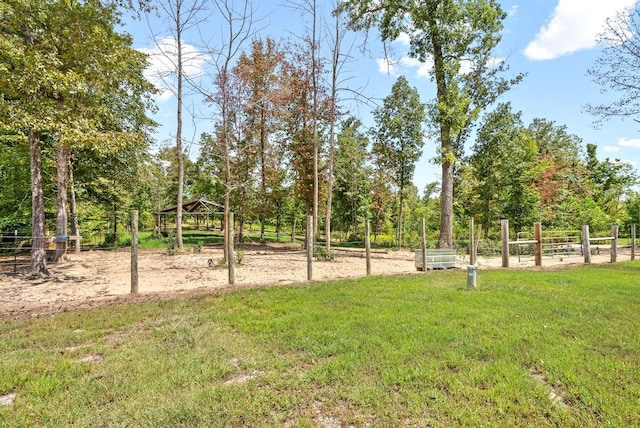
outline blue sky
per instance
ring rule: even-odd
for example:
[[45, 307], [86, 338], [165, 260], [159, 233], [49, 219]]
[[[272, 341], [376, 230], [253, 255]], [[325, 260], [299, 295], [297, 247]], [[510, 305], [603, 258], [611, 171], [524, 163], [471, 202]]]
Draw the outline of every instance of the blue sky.
[[[624, 121], [613, 119], [597, 129], [593, 126], [594, 117], [583, 111], [587, 103], [600, 104], [614, 98], [600, 93], [600, 89], [586, 74], [600, 52], [596, 42], [607, 17], [613, 17], [619, 9], [635, 5], [638, 0], [501, 0], [501, 6], [510, 14], [504, 22], [503, 39], [496, 53], [498, 58], [506, 58], [512, 73], [527, 73], [525, 80], [502, 97], [499, 101], [511, 101], [514, 111], [521, 111], [524, 122], [528, 124], [535, 118], [543, 118], [554, 121], [558, 125], [566, 125], [568, 132], [578, 135], [585, 143], [597, 143], [599, 158], [618, 159], [640, 167], [640, 125], [632, 120]], [[425, 71], [430, 65], [417, 63], [406, 56], [407, 47], [402, 37], [392, 44], [392, 64], [384, 60], [382, 47], [376, 41], [376, 34], [370, 33], [367, 53], [354, 49], [351, 54], [355, 59], [347, 67], [348, 83], [354, 87], [364, 87], [364, 92], [369, 96], [380, 99], [388, 95], [398, 76], [402, 74], [418, 89], [424, 103], [434, 97], [434, 87]], [[161, 19], [153, 16], [149, 26], [146, 21], [126, 23], [125, 30], [134, 36], [134, 46], [150, 54], [153, 65], [147, 73], [161, 88], [166, 83], [157, 79], [157, 74], [172, 68], [170, 62], [160, 54], [154, 44], [150, 27], [157, 33], [156, 40], [164, 45], [164, 52], [170, 51], [175, 44]], [[256, 2], [256, 16], [264, 18], [256, 24], [262, 36], [269, 35], [277, 39], [296, 36], [305, 26], [301, 13], [285, 6], [279, 1]], [[200, 34], [190, 32], [185, 39], [185, 48], [190, 58], [188, 72], [194, 76], [200, 76], [207, 85], [211, 75], [202, 46], [202, 34], [215, 44], [220, 26], [212, 12], [209, 23], [201, 26]], [[159, 143], [167, 143], [175, 131], [175, 98], [167, 89], [156, 101], [159, 108], [156, 118], [161, 124], [155, 137]], [[423, 155], [416, 167], [415, 183], [420, 192], [428, 182], [440, 180], [440, 166], [429, 161], [435, 157], [437, 140], [426, 140]], [[197, 140], [200, 133], [211, 130], [211, 121], [187, 118], [187, 138]], [[187, 101], [187, 107], [199, 116], [210, 114], [202, 104], [202, 96], [193, 94]], [[372, 125], [370, 107], [353, 105], [351, 113], [362, 118], [365, 124]], [[191, 157], [197, 156], [198, 146], [187, 144]], [[326, 1], [321, 10], [328, 15], [331, 1]], [[354, 41], [360, 41], [361, 35], [354, 36]], [[469, 140], [467, 150], [474, 143]]]

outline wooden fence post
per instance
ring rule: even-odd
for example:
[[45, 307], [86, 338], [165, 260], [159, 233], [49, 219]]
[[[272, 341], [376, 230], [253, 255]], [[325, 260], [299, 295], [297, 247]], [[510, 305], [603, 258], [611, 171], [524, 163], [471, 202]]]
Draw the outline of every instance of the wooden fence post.
[[474, 257], [477, 263], [478, 248], [482, 233], [482, 224], [478, 224], [476, 229], [476, 233], [474, 247], [473, 249]]
[[470, 216], [469, 223], [469, 258], [470, 256], [469, 263], [471, 265], [475, 265], [476, 263], [476, 258], [474, 238], [475, 231], [474, 222], [474, 218]]
[[587, 225], [583, 225], [582, 230], [583, 240], [583, 244], [584, 260], [586, 264], [590, 264], [591, 262], [590, 238], [589, 233], [589, 226]]
[[[130, 293], [138, 293], [138, 210], [132, 210], [131, 213], [131, 288]], [[76, 241], [76, 245], [79, 246], [79, 241]]]
[[617, 225], [612, 226], [612, 231], [611, 252], [611, 263], [615, 263], [617, 260], [617, 251], [618, 231], [619, 229]]
[[227, 229], [227, 244], [228, 278], [228, 283], [232, 286], [235, 282], [235, 268], [234, 263], [235, 263], [234, 240], [234, 213], [230, 211], [229, 213]]
[[534, 240], [538, 241], [534, 246], [535, 266], [540, 267], [542, 266], [542, 228], [540, 222], [536, 222], [534, 225]]
[[308, 215], [307, 218], [306, 236], [307, 254], [307, 280], [311, 281], [313, 276], [313, 267], [312, 269], [313, 261], [313, 251], [314, 247], [313, 236], [313, 226], [314, 224], [312, 215]]
[[503, 219], [501, 222], [501, 227], [502, 249], [502, 267], [507, 268], [509, 267], [509, 243], [508, 245], [509, 237], [509, 223], [507, 219]]
[[636, 243], [636, 224], [632, 224], [631, 227], [631, 261], [635, 261]]
[[370, 233], [370, 222], [368, 218], [365, 221], [365, 242], [366, 264], [366, 274], [367, 276], [371, 275], [371, 256]]
[[424, 215], [421, 219], [421, 251], [423, 263], [423, 272], [427, 273], [427, 259], [426, 252], [427, 254], [426, 247], [426, 233], [425, 220]]

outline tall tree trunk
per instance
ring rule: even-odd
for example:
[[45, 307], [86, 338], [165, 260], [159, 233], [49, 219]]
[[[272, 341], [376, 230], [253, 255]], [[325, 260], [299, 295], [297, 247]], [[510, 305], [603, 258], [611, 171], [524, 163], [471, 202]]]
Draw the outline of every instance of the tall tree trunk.
[[57, 140], [57, 196], [56, 200], [57, 204], [56, 229], [56, 249], [53, 261], [56, 262], [65, 254], [67, 242], [62, 238], [68, 235], [67, 193], [68, 189], [67, 185], [68, 167], [69, 158], [68, 154], [68, 150], [65, 146], [63, 140], [63, 136], [60, 135]]
[[266, 141], [265, 118], [264, 108], [261, 108], [260, 115], [261, 113], [260, 142], [260, 152], [261, 174], [261, 188], [262, 206], [260, 209], [260, 221], [261, 225], [260, 232], [260, 243], [265, 244], [265, 212], [268, 201], [266, 195]]
[[336, 110], [337, 98], [338, 70], [340, 55], [340, 15], [336, 13], [335, 20], [335, 40], [333, 52], [332, 65], [331, 99], [330, 118], [329, 153], [327, 202], [325, 222], [326, 248], [328, 252], [331, 247], [331, 227], [332, 205], [333, 180], [334, 160], [335, 130], [335, 126], [337, 118]]
[[[230, 167], [229, 152], [227, 147], [224, 151], [228, 154], [226, 156], [225, 167], [225, 184], [224, 207], [224, 217], [223, 223], [224, 233], [224, 259], [227, 263], [229, 255], [227, 250], [229, 239], [233, 239], [233, 236], [230, 237], [228, 232], [229, 228], [230, 198], [231, 184], [231, 172]], [[227, 145], [225, 137], [225, 146]]]
[[80, 248], [81, 244], [80, 239], [79, 225], [78, 221], [76, 199], [75, 185], [73, 169], [73, 165], [71, 159], [69, 159], [68, 164], [69, 177], [70, 195], [70, 205], [71, 235], [76, 237], [74, 249], [76, 252], [80, 252]]
[[[451, 125], [445, 120], [440, 120], [441, 160], [442, 168], [441, 205], [440, 228], [439, 236], [437, 244], [437, 248], [444, 248], [449, 249], [453, 248], [453, 171], [454, 163], [453, 159], [454, 155], [451, 134]], [[446, 104], [446, 98], [447, 86], [444, 55], [442, 46], [435, 34], [439, 34], [435, 30], [438, 24], [434, 22], [430, 22], [432, 38], [432, 43], [434, 55], [434, 66], [437, 91], [437, 100], [439, 104]]]
[[313, 16], [313, 24], [311, 45], [312, 65], [312, 77], [313, 117], [313, 177], [313, 228], [312, 245], [316, 244], [318, 236], [318, 223], [319, 201], [319, 153], [318, 130], [318, 89], [317, 62], [316, 30], [317, 22], [317, 11], [316, 0], [312, 0]]
[[183, 250], [184, 246], [182, 232], [182, 221], [183, 215], [182, 211], [184, 182], [184, 162], [182, 144], [182, 106], [183, 96], [182, 92], [183, 88], [183, 64], [181, 40], [182, 36], [181, 13], [180, 9], [182, 2], [178, 0], [175, 5], [177, 10], [175, 14], [176, 20], [177, 76], [177, 119], [176, 142], [176, 146], [178, 166], [178, 177], [176, 227], [176, 234], [178, 249]]
[[118, 238], [117, 235], [117, 203], [114, 202], [113, 207], [113, 229], [114, 243], [117, 243]]
[[32, 233], [31, 256], [31, 276], [48, 276], [49, 272], [47, 268], [46, 260], [45, 237], [45, 213], [43, 189], [41, 144], [39, 133], [34, 131], [28, 131], [28, 137], [30, 148], [30, 168], [31, 182], [32, 204]]
[[402, 239], [403, 207], [404, 200], [403, 199], [403, 191], [404, 190], [400, 189], [398, 197], [399, 202], [398, 213], [397, 227], [396, 231], [397, 235], [397, 245], [398, 249], [401, 249], [403, 244]]
[[441, 207], [440, 230], [439, 238], [437, 244], [437, 248], [453, 248], [453, 180], [453, 166], [451, 161], [444, 160], [442, 164], [442, 178], [441, 201]]

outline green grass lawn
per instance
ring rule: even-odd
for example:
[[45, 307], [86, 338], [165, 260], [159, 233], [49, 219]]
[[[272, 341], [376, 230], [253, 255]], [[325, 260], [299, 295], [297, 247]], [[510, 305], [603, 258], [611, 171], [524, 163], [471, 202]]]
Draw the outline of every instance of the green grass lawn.
[[477, 291], [467, 292], [465, 270], [237, 291], [195, 298], [128, 304], [21, 321], [0, 320], [0, 395], [16, 395], [12, 404], [0, 405], [0, 426], [330, 426], [563, 426], [639, 426], [640, 418], [640, 264], [624, 263], [543, 272], [506, 270], [480, 271]]

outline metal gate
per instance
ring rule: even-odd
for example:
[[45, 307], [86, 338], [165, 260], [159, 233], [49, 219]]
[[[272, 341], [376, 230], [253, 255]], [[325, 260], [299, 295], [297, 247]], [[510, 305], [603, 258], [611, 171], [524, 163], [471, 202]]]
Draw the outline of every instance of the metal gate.
[[[578, 257], [583, 256], [583, 252], [582, 235], [581, 231], [570, 230], [568, 231], [553, 231], [543, 232], [542, 237], [542, 256], [548, 258], [561, 257], [559, 258]], [[517, 241], [528, 241], [520, 245], [516, 245], [518, 258], [519, 262], [527, 261], [534, 258], [534, 244], [528, 243], [534, 239], [533, 232], [521, 232], [517, 234]]]

